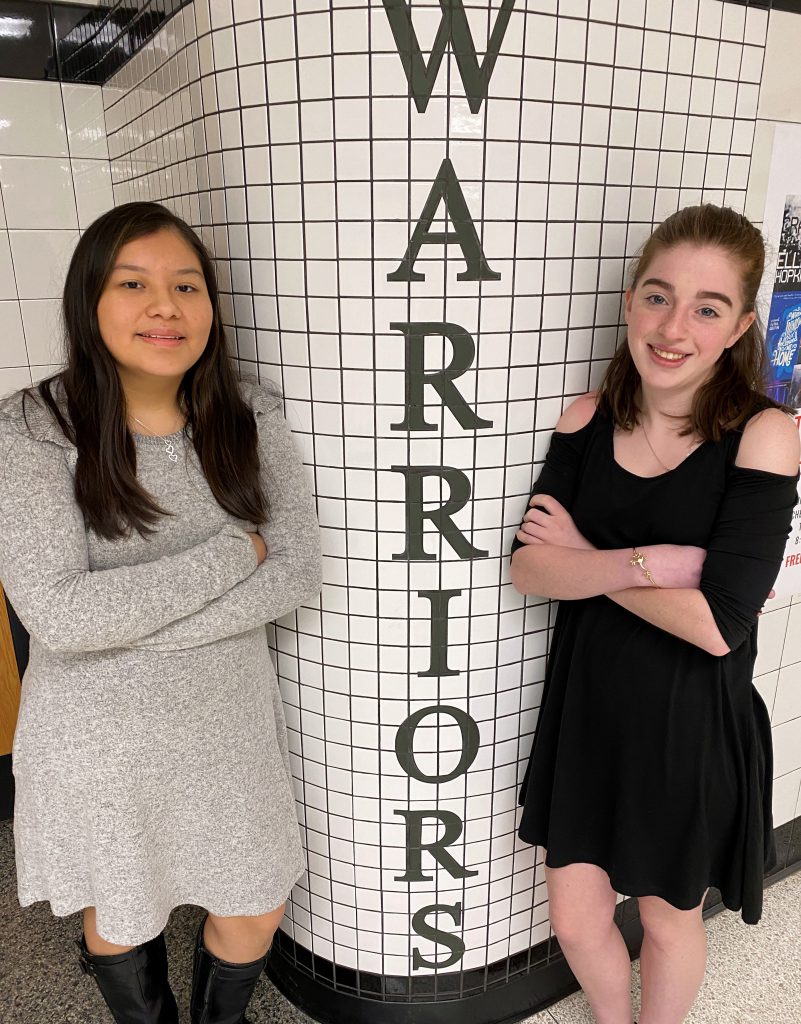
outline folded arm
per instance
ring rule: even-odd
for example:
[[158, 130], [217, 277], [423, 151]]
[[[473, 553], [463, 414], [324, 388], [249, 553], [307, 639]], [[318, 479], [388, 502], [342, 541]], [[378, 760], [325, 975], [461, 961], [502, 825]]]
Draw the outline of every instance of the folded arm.
[[746, 426], [710, 539], [697, 588], [653, 591], [629, 590], [608, 595], [612, 600], [655, 625], [717, 656], [723, 656], [738, 647], [752, 630], [774, 582], [779, 569], [795, 503], [799, 456], [798, 432], [789, 417], [775, 409], [769, 409], [752, 418]]
[[270, 522], [258, 529], [267, 546], [267, 557], [253, 574], [201, 609], [133, 642], [129, 646], [162, 650], [175, 650], [197, 646], [254, 629], [284, 615], [318, 594], [321, 586], [321, 563], [319, 535], [313, 500], [305, 480], [303, 466], [293, 442], [291, 433], [275, 401], [272, 407], [258, 415], [260, 461], [271, 506]]
[[[578, 599], [605, 594], [609, 599], [652, 624], [719, 657], [738, 647], [753, 627], [778, 571], [793, 508], [799, 456], [798, 433], [789, 418], [776, 410], [768, 410], [751, 419], [744, 433], [728, 487], [706, 552], [699, 548], [659, 544], [640, 548], [659, 586], [653, 587], [637, 566], [630, 566], [631, 550], [596, 551], [579, 533], [566, 510], [547, 495], [534, 495], [517, 539], [523, 544], [512, 557], [512, 580], [518, 591], [562, 599]], [[626, 572], [635, 574], [634, 582], [626, 582]]]
[[0, 578], [17, 613], [31, 635], [48, 648], [61, 652], [97, 651], [122, 646], [203, 607], [252, 574], [258, 562], [248, 534], [236, 525], [226, 526], [208, 540], [185, 551], [142, 564], [102, 570], [90, 570], [85, 523], [74, 498], [72, 475], [68, 467], [66, 450], [54, 442], [37, 440], [4, 423], [0, 435]]

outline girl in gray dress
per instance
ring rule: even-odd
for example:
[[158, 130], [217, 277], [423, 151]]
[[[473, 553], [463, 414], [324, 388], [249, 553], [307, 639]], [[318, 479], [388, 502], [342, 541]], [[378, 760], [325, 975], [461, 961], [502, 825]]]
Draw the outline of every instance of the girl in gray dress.
[[64, 297], [67, 361], [64, 371], [0, 405], [0, 579], [32, 639], [13, 754], [16, 781], [15, 834], [20, 904], [48, 900], [58, 916], [83, 910], [82, 967], [94, 977], [117, 1023], [178, 1022], [175, 1000], [168, 986], [163, 930], [172, 907], [191, 902], [208, 910], [196, 942], [191, 1004], [192, 1024], [239, 1024], [245, 1011], [290, 890], [304, 868], [293, 797], [282, 708], [264, 626], [319, 593], [319, 541], [312, 500], [278, 400], [265, 387], [237, 382], [227, 350], [211, 259], [191, 228], [157, 203], [129, 203], [104, 214], [81, 237], [67, 274]]

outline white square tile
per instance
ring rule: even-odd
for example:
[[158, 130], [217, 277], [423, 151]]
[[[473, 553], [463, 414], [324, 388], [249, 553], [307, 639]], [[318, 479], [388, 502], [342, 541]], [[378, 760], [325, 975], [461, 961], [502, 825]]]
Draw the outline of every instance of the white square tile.
[[732, 4], [724, 4], [721, 34], [721, 39], [726, 40], [740, 41], [744, 38], [745, 30], [746, 7]]
[[[232, 69], [214, 75], [216, 82], [216, 99], [218, 109], [222, 111], [236, 111], [240, 105], [239, 79], [236, 70]], [[263, 69], [259, 67], [260, 76], [263, 84]]]
[[29, 362], [25, 344], [19, 305], [18, 301], [6, 300], [0, 302], [0, 338], [2, 338], [2, 345], [0, 349], [0, 358], [4, 367], [27, 367]]
[[225, 28], [213, 32], [212, 39], [214, 67], [217, 71], [230, 68], [235, 68], [237, 64], [234, 32], [233, 28]]
[[[586, 59], [592, 63], [609, 64], [619, 63], [624, 66], [632, 66], [639, 67], [639, 63], [632, 63], [627, 60], [616, 61], [615, 40], [615, 25], [592, 21], [587, 28], [587, 48]], [[560, 24], [560, 36], [561, 34], [561, 22]]]
[[637, 119], [636, 144], [638, 150], [649, 149], [654, 150], [660, 147], [662, 124], [662, 117], [660, 113], [655, 111], [641, 111]]
[[[737, 83], [726, 81], [718, 81], [716, 87], [713, 104], [713, 108], [712, 112], [715, 116], [726, 117], [734, 117], [738, 98], [738, 88]], [[738, 87], [743, 90], [745, 86]]]
[[668, 60], [670, 37], [667, 33], [648, 30], [644, 33], [642, 63], [643, 70], [658, 71], [666, 71], [668, 66]]
[[646, 0], [627, 0], [626, 5], [619, 5], [617, 18], [623, 24], [632, 25], [640, 28], [645, 25], [646, 9]]
[[731, 155], [729, 161], [728, 172], [726, 178], [726, 186], [727, 190], [737, 190], [744, 191], [747, 187], [750, 168], [750, 158], [745, 156], [739, 156]]
[[260, 105], [266, 103], [266, 93], [265, 70], [263, 65], [250, 65], [252, 66], [238, 68], [238, 73], [240, 101], [243, 107], [251, 105]]
[[635, 111], [627, 109], [615, 109], [612, 113], [609, 138], [609, 144], [618, 147], [634, 147], [638, 119]]
[[111, 179], [111, 169], [108, 161], [98, 160], [81, 160], [72, 160], [73, 177], [78, 214], [79, 226], [83, 229], [89, 226], [97, 217], [114, 207], [114, 200]]
[[738, 88], [734, 113], [736, 117], [751, 119], [756, 118], [759, 104], [760, 90], [758, 85], [751, 83], [741, 81]]
[[249, 22], [236, 25], [235, 33], [237, 65], [241, 67], [246, 65], [259, 64], [262, 71], [264, 55], [263, 38], [260, 22]]
[[586, 55], [587, 35], [588, 26], [584, 21], [560, 19], [556, 43], [556, 54], [558, 60], [584, 61]]
[[[554, 94], [556, 101], [581, 103], [583, 97], [584, 85], [584, 68], [582, 64], [562, 62], [557, 61], [554, 88]], [[500, 137], [512, 137], [509, 132], [511, 125], [515, 124], [518, 108], [517, 104], [510, 103], [508, 125], [506, 129], [502, 128]]]
[[55, 298], [61, 295], [67, 267], [79, 237], [77, 231], [63, 230], [45, 231], [11, 231], [9, 235], [13, 264], [20, 298]]
[[697, 38], [695, 42], [695, 47], [691, 67], [692, 73], [697, 76], [714, 79], [716, 74], [719, 45], [718, 39]]
[[[639, 107], [648, 110], [660, 110], [664, 109], [667, 78], [666, 74], [654, 72], [644, 72], [641, 77]], [[636, 91], [632, 97], [629, 93], [629, 102], [624, 105], [631, 106], [636, 106]], [[615, 74], [617, 81], [618, 73]]]
[[762, 75], [765, 51], [762, 47], [748, 46], [743, 47], [742, 61], [740, 69], [740, 80], [752, 83], [759, 83], [761, 79]]
[[66, 121], [69, 151], [72, 157], [96, 158], [108, 158], [108, 147], [101, 86], [79, 85], [64, 83], [62, 89]]
[[760, 46], [764, 46], [768, 27], [769, 12], [765, 9], [749, 6], [746, 12], [746, 22], [744, 36], [745, 42]]
[[578, 143], [580, 139], [581, 107], [577, 104], [566, 104], [556, 103], [554, 107], [554, 115], [551, 130], [552, 142], [569, 144]]
[[697, 35], [717, 39], [721, 37], [723, 11], [726, 5], [720, 0], [706, 0], [696, 7], [698, 11], [697, 22]]
[[57, 299], [43, 299], [41, 300], [22, 300], [21, 304], [22, 320], [30, 363], [42, 365], [49, 364], [57, 364], [63, 361], [64, 355], [60, 317], [61, 302]]
[[662, 142], [662, 148], [670, 150], [684, 151], [688, 122], [687, 115], [666, 113], [663, 121]]
[[3, 99], [0, 123], [0, 156], [10, 155], [29, 156], [66, 156], [68, 152], [64, 112], [59, 82], [2, 80]]
[[640, 29], [620, 27], [617, 30], [617, 47], [615, 51], [615, 63], [624, 66], [638, 68], [643, 65], [644, 41], [644, 32]]
[[708, 148], [710, 153], [727, 155], [731, 149], [731, 143], [734, 120], [727, 118], [718, 118], [716, 117], [711, 120]]
[[718, 56], [717, 73], [716, 77], [720, 79], [727, 79], [737, 81], [740, 76], [740, 67], [743, 48], [741, 44], [730, 42], [721, 42]]
[[332, 61], [330, 57], [308, 57], [299, 62], [300, 98], [305, 101], [331, 98], [333, 93]]
[[24, 157], [1, 157], [0, 162], [0, 185], [9, 229], [70, 228], [78, 226], [72, 180], [69, 163], [66, 158]]
[[589, 15], [592, 20], [613, 22], [617, 21], [618, 15], [618, 5], [617, 0], [590, 0], [590, 4]]
[[[705, 154], [709, 149], [709, 134], [713, 119], [696, 115], [691, 115], [687, 120], [687, 136], [684, 145], [686, 152]], [[746, 153], [751, 153], [751, 143], [749, 142]]]
[[208, 6], [211, 27], [215, 29], [232, 24], [233, 18], [232, 0], [209, 0]]
[[602, 105], [607, 105], [611, 102], [613, 82], [613, 69], [609, 67], [589, 65], [585, 65], [585, 102]]
[[672, 5], [666, 5], [660, 0], [647, 0], [645, 20], [645, 27], [653, 29], [667, 31], [671, 29], [671, 21]]
[[670, 38], [670, 49], [668, 63], [668, 71], [673, 74], [686, 75], [690, 73], [692, 67], [696, 40], [692, 37], [674, 34]]
[[557, 19], [551, 15], [532, 12], [526, 17], [526, 29], [525, 50], [526, 56], [553, 58], [556, 50], [556, 31]]
[[668, 76], [665, 100], [665, 109], [670, 111], [685, 112], [688, 108], [691, 86], [691, 78], [685, 75], [669, 74]]

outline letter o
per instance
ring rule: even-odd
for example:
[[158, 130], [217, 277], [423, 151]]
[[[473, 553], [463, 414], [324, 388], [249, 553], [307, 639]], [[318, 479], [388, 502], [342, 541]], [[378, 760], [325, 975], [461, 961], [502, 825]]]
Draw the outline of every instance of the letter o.
[[[396, 735], [395, 750], [398, 761], [409, 776], [417, 781], [435, 784], [448, 782], [467, 772], [477, 755], [480, 744], [480, 734], [477, 724], [467, 713], [456, 707], [445, 705], [435, 705], [415, 711], [400, 726]], [[459, 727], [462, 741], [462, 752], [458, 763], [453, 771], [442, 775], [426, 775], [420, 769], [416, 761], [413, 748], [414, 736], [417, 727], [426, 717], [437, 714], [450, 715]]]

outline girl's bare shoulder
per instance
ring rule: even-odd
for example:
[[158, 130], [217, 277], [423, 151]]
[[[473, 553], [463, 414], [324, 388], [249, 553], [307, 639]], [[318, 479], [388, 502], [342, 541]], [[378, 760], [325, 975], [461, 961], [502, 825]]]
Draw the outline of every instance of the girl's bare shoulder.
[[564, 409], [556, 426], [557, 431], [563, 433], [574, 433], [581, 429], [589, 423], [595, 413], [597, 406], [597, 392], [591, 391], [575, 399]]
[[736, 459], [736, 465], [745, 468], [750, 468], [783, 475], [794, 475], [798, 472], [800, 443], [798, 426], [791, 416], [776, 408], [768, 408], [760, 412], [749, 420], [743, 432]]

